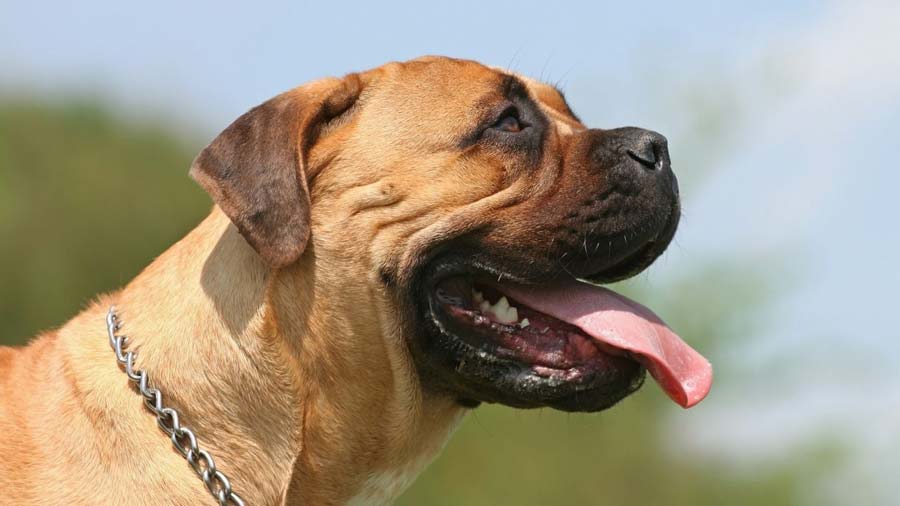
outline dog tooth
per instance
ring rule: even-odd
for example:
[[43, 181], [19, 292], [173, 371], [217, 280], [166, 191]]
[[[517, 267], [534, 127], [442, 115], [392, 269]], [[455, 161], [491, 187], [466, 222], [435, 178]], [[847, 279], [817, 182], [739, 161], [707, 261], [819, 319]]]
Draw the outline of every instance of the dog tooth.
[[523, 318], [519, 323], [519, 327], [524, 329], [530, 325], [528, 318]]
[[479, 305], [479, 308], [481, 312], [486, 312], [490, 310], [491, 310], [492, 306], [491, 305], [488, 301], [484, 300], [482, 300]]
[[501, 296], [501, 298], [492, 306], [491, 310], [499, 319], [504, 320], [508, 318], [507, 315], [510, 307], [508, 301], [505, 296]]
[[495, 307], [494, 314], [496, 321], [506, 324], [510, 324], [515, 323], [518, 319], [517, 309], [512, 307], [505, 307], [507, 308], [500, 307], [499, 309]]
[[496, 314], [495, 312], [494, 319], [499, 323], [508, 324], [514, 322], [514, 320], [510, 320], [510, 319], [507, 314]]
[[474, 301], [480, 304], [484, 299], [482, 292], [475, 290], [472, 291]]

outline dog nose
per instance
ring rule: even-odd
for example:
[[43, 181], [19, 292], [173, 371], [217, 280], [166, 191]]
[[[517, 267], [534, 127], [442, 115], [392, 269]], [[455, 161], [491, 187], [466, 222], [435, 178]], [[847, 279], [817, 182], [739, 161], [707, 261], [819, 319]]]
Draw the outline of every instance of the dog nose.
[[635, 127], [623, 127], [609, 130], [597, 129], [589, 131], [592, 166], [596, 170], [606, 170], [609, 177], [640, 184], [662, 185], [659, 188], [668, 187], [666, 191], [677, 197], [679, 192], [676, 178], [671, 166], [667, 138], [656, 132]]
[[666, 171], [671, 169], [669, 155], [667, 145], [667, 139], [662, 135], [656, 132], [637, 128], [626, 128], [627, 132], [622, 132], [625, 143], [626, 154], [646, 170], [660, 172]]

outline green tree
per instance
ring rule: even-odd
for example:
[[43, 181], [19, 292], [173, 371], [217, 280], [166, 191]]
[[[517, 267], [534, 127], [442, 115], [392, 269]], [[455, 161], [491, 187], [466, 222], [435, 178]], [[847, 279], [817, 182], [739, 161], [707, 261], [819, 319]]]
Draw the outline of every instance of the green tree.
[[97, 294], [123, 285], [159, 254], [199, 222], [211, 206], [206, 195], [187, 178], [187, 169], [197, 148], [162, 127], [118, 120], [97, 104], [86, 101], [40, 104], [31, 100], [7, 100], [0, 102], [0, 344], [19, 344], [37, 332], [65, 322]]

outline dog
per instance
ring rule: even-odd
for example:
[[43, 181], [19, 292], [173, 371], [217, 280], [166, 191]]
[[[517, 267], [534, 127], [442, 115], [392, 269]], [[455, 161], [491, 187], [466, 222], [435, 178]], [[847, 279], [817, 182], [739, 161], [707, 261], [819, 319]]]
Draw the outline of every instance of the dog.
[[[648, 371], [674, 400], [685, 407], [700, 401], [709, 389], [712, 368], [645, 307], [597, 286], [632, 276], [650, 265], [668, 247], [681, 216], [678, 189], [664, 136], [641, 128], [588, 129], [555, 87], [477, 62], [440, 57], [426, 57], [302, 85], [251, 109], [224, 130], [195, 160], [189, 173], [211, 196], [215, 205], [207, 218], [119, 291], [101, 297], [59, 329], [39, 336], [23, 349], [0, 348], [0, 504], [71, 504], [188, 505], [214, 503], [210, 491], [224, 504], [351, 505], [391, 503], [441, 450], [466, 413], [484, 402], [588, 412], [606, 409], [639, 388]], [[126, 335], [123, 346], [135, 353], [128, 374], [140, 368], [229, 481], [228, 496], [221, 481], [207, 487], [167, 438], [109, 347], [106, 322], [114, 305], [110, 334]]]

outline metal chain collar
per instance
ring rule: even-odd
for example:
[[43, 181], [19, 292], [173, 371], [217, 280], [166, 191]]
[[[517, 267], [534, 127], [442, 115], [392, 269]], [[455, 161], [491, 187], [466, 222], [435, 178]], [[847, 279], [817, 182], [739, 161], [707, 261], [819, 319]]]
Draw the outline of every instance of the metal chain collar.
[[195, 473], [202, 479], [208, 490], [221, 506], [245, 506], [244, 501], [232, 488], [229, 480], [216, 466], [212, 456], [205, 450], [199, 448], [195, 434], [186, 426], [180, 425], [178, 411], [163, 405], [162, 394], [158, 389], [149, 386], [149, 375], [146, 371], [134, 369], [134, 361], [137, 355], [137, 351], [125, 351], [127, 337], [115, 335], [122, 325], [115, 312], [115, 306], [111, 306], [106, 318], [110, 346], [114, 350], [117, 362], [124, 367], [124, 371], [130, 380], [137, 384], [146, 406], [155, 414], [160, 428], [169, 435], [173, 445], [187, 461]]

